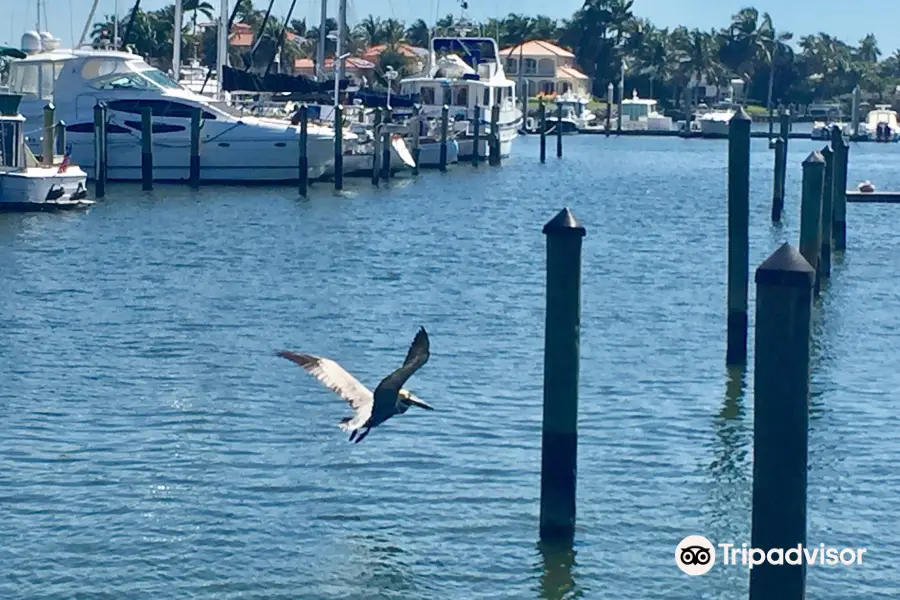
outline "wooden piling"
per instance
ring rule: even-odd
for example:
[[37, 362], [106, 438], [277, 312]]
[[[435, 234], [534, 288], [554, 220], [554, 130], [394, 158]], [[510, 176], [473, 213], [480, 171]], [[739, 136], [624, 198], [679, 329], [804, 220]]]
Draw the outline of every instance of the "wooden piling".
[[785, 159], [785, 140], [779, 136], [775, 141], [774, 171], [773, 184], [773, 198], [771, 216], [772, 222], [780, 222], [784, 206], [784, 199]]
[[299, 121], [299, 137], [298, 142], [299, 146], [298, 151], [298, 191], [301, 196], [306, 197], [308, 193], [308, 107], [305, 103], [300, 106]]
[[414, 163], [412, 170], [414, 175], [419, 175], [419, 164], [421, 151], [420, 147], [421, 143], [420, 139], [422, 119], [421, 110], [421, 106], [415, 103], [413, 110], [413, 117], [412, 122], [414, 126], [412, 132], [412, 154]]
[[202, 113], [200, 107], [193, 107], [191, 111], [190, 148], [190, 163], [189, 182], [192, 187], [198, 188], [200, 184], [200, 135], [201, 119]]
[[477, 167], [480, 161], [480, 135], [482, 116], [482, 109], [477, 103], [474, 108], [474, 112], [473, 125], [474, 127], [473, 138], [472, 166]]
[[779, 135], [784, 141], [784, 148], [782, 158], [782, 163], [781, 172], [782, 176], [780, 184], [780, 195], [783, 200], [785, 197], [785, 192], [787, 173], [787, 167], [789, 151], [789, 144], [791, 124], [791, 111], [785, 108], [780, 115], [780, 131]]
[[59, 120], [55, 126], [55, 134], [56, 154], [61, 155], [65, 155], [66, 151], [67, 139], [66, 125], [65, 121]]
[[562, 158], [562, 153], [563, 149], [562, 142], [563, 141], [562, 104], [557, 101], [557, 108], [556, 112], [557, 118], [556, 141], [556, 154], [557, 158]]
[[378, 185], [380, 172], [380, 149], [382, 114], [380, 106], [374, 109], [374, 123], [372, 136], [373, 152], [372, 174], [371, 179], [373, 185]]
[[727, 338], [726, 365], [735, 365], [745, 363], [747, 355], [747, 346], [749, 266], [749, 181], [750, 159], [750, 118], [742, 107], [730, 119], [728, 149], [728, 272], [727, 295]]
[[547, 236], [546, 297], [541, 478], [540, 537], [542, 541], [571, 540], [574, 535], [576, 506], [577, 454], [577, 428], [582, 238], [586, 232], [567, 207], [544, 226], [543, 233]]
[[107, 180], [107, 159], [108, 155], [106, 150], [107, 138], [106, 124], [107, 122], [107, 108], [105, 104], [99, 101], [95, 105], [93, 110], [94, 116], [94, 163], [95, 197], [100, 198], [105, 197], [105, 192]]
[[539, 102], [539, 115], [540, 149], [539, 153], [541, 164], [545, 163], [546, 157], [546, 107], [542, 98]]
[[[381, 135], [382, 143], [382, 153], [381, 176], [383, 180], [388, 181], [391, 176], [391, 134], [388, 127], [384, 127]], [[392, 122], [392, 112], [390, 108], [384, 108], [383, 113], [382, 124], [388, 124]]]
[[799, 251], [816, 272], [814, 283], [815, 289], [818, 290], [818, 274], [820, 270], [820, 254], [822, 243], [821, 225], [822, 203], [822, 195], [824, 180], [825, 159], [817, 152], [813, 152], [803, 161], [802, 167], [801, 224], [800, 230]]
[[148, 191], [153, 189], [153, 167], [152, 144], [152, 116], [151, 107], [147, 106], [142, 109], [142, 125], [141, 129], [142, 153], [142, 190]]
[[[806, 547], [806, 517], [808, 450], [808, 414], [812, 288], [815, 271], [799, 252], [785, 243], [760, 265], [755, 274], [756, 286], [753, 477], [752, 490], [751, 547], [767, 552], [775, 547], [786, 552], [800, 544]], [[805, 563], [773, 565], [765, 561], [750, 569], [750, 600], [802, 600], [805, 596]]]
[[489, 165], [494, 166], [498, 166], [501, 164], [500, 151], [499, 114], [500, 110], [499, 104], [495, 103], [491, 109], [491, 126], [489, 150]]
[[334, 109], [334, 189], [338, 191], [343, 190], [343, 106], [337, 105]]
[[440, 170], [445, 172], [447, 169], [448, 151], [448, 138], [449, 116], [449, 106], [445, 104], [442, 106], [441, 113], [441, 132], [439, 166]]
[[825, 167], [822, 208], [822, 224], [821, 233], [822, 237], [821, 256], [821, 268], [819, 272], [820, 281], [831, 277], [832, 228], [833, 218], [833, 196], [834, 154], [831, 148], [827, 145], [820, 151], [825, 161]]
[[848, 177], [848, 163], [849, 145], [844, 141], [843, 134], [836, 124], [832, 129], [833, 166], [834, 164], [832, 201], [833, 205], [833, 221], [832, 225], [833, 251], [846, 251], [846, 193]]
[[47, 167], [52, 167], [54, 163], [55, 141], [54, 143], [55, 127], [55, 108], [52, 103], [48, 103], [43, 109], [43, 125], [41, 151], [41, 165]]

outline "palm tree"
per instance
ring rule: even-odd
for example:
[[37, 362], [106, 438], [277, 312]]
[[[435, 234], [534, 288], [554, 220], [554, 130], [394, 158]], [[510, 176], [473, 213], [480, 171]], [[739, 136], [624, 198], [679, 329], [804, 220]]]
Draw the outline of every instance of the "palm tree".
[[183, 14], [191, 13], [191, 34], [195, 41], [193, 45], [193, 57], [196, 62], [198, 56], [198, 52], [201, 45], [197, 39], [198, 32], [197, 27], [198, 14], [203, 14], [208, 20], [213, 20], [213, 7], [210, 3], [203, 0], [183, 0], [182, 6]]
[[369, 47], [377, 45], [382, 42], [384, 33], [383, 27], [381, 19], [370, 14], [366, 18], [362, 19], [356, 27], [357, 35], [364, 40]]
[[427, 47], [430, 39], [430, 29], [423, 19], [417, 19], [406, 31], [405, 37], [411, 45], [419, 47]]

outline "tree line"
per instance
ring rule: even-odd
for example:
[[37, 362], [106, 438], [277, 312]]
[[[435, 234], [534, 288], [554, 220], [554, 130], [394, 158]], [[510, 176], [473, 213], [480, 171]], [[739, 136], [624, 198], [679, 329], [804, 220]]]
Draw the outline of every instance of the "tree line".
[[[474, 23], [448, 15], [431, 25], [421, 19], [410, 24], [391, 18], [382, 19], [371, 14], [344, 32], [348, 51], [357, 55], [373, 45], [386, 44], [389, 49], [381, 55], [376, 71], [381, 72], [389, 65], [402, 72], [409, 68], [396, 48], [401, 43], [426, 47], [430, 36], [451, 34], [484, 35], [496, 38], [502, 49], [535, 39], [548, 40], [573, 51], [577, 66], [593, 80], [593, 95], [604, 97], [608, 83], [619, 81], [620, 69], [624, 68], [626, 89], [662, 100], [680, 98], [700, 80], [719, 86], [736, 77], [744, 80], [748, 100], [765, 106], [770, 91], [774, 103], [795, 104], [829, 101], [850, 93], [858, 84], [865, 93], [881, 100], [892, 95], [900, 81], [900, 51], [883, 59], [875, 36], [870, 34], [853, 44], [823, 32], [794, 39], [793, 33], [777, 28], [769, 14], [750, 7], [738, 11], [724, 27], [707, 30], [683, 27], [660, 27], [633, 13], [633, 0], [587, 0], [569, 19], [556, 20], [543, 15], [510, 14], [503, 18]], [[319, 31], [302, 19], [290, 19], [282, 37], [283, 18], [270, 17], [260, 33], [266, 13], [254, 7], [251, 0], [239, 0], [236, 21], [250, 26], [259, 42], [251, 60], [247, 48], [230, 48], [231, 65], [257, 69], [268, 65], [279, 46], [281, 63], [292, 66], [297, 57], [315, 57]], [[135, 51], [165, 66], [170, 66], [174, 25], [174, 5], [154, 11], [137, 11], [128, 42]], [[195, 56], [207, 65], [215, 65], [215, 24], [200, 31], [197, 26], [200, 16], [212, 21], [213, 7], [205, 0], [184, 0], [183, 57]], [[112, 15], [95, 24], [92, 34], [95, 41], [109, 37], [113, 27]], [[130, 13], [119, 20], [120, 37], [131, 18]], [[326, 57], [335, 54], [335, 41], [326, 41]], [[335, 19], [326, 20], [327, 32], [338, 29]]]

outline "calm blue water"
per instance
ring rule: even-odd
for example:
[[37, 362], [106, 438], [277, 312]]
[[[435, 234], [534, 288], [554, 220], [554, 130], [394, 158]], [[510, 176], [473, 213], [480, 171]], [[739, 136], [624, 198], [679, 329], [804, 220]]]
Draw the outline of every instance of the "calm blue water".
[[[674, 566], [674, 546], [688, 534], [704, 535], [716, 542], [749, 543], [752, 438], [752, 373], [734, 380], [725, 369], [725, 142], [698, 140], [593, 137], [565, 138], [565, 159], [538, 164], [536, 138], [518, 141], [515, 157], [499, 169], [461, 167], [376, 189], [360, 180], [339, 196], [323, 184], [305, 201], [291, 189], [187, 188], [113, 185], [107, 199], [85, 214], [0, 216], [0, 598], [335, 598], [457, 599], [492, 598], [745, 598], [747, 570], [719, 565], [704, 577], [687, 577]], [[868, 547], [862, 567], [809, 567], [809, 598], [890, 598], [898, 595], [900, 477], [892, 462], [899, 448], [897, 354], [900, 326], [898, 206], [849, 205], [849, 249], [816, 311], [810, 451], [809, 545]], [[545, 259], [541, 225], [568, 204], [585, 226], [577, 538], [574, 557], [537, 548]], [[336, 425], [348, 407], [304, 371], [272, 353], [283, 347], [333, 357], [369, 386], [400, 364], [418, 325], [430, 331], [432, 356], [408, 386], [439, 410], [410, 412], [379, 427], [360, 445], [350, 444]], [[769, 224], [772, 155], [763, 140], [753, 140], [752, 267], [785, 240], [798, 241], [800, 161], [821, 143], [791, 140], [786, 222], [777, 228]], [[900, 189], [899, 146], [853, 145], [850, 183], [869, 178], [881, 189]]]

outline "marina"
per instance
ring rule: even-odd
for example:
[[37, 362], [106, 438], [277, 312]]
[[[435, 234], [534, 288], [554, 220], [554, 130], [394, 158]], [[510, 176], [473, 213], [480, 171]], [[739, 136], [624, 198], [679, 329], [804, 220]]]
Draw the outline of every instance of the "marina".
[[[749, 80], [720, 75], [713, 87], [699, 68], [672, 76], [683, 87], [654, 94], [656, 72], [623, 57], [597, 86], [575, 63], [585, 49], [509, 37], [526, 22], [476, 28], [463, 15], [427, 29], [418, 48], [396, 41], [417, 32], [371, 16], [350, 32], [347, 1], [336, 0], [336, 20], [323, 0], [318, 32], [302, 23], [247, 8], [234, 35], [237, 9], [223, 0], [214, 21], [197, 26], [199, 4], [175, 3], [175, 42], [170, 66], [129, 46], [138, 7], [109, 34], [98, 20], [90, 43], [65, 48], [39, 24], [5, 52], [7, 81], [0, 95], [0, 441], [0, 565], [0, 598], [66, 597], [391, 599], [596, 598], [811, 599], [896, 597], [899, 526], [893, 512], [900, 480], [883, 461], [898, 447], [893, 341], [900, 307], [895, 281], [900, 173], [897, 168], [898, 112], [857, 86], [842, 104], [779, 104], [774, 66], [778, 35], [766, 13], [758, 29], [770, 37], [767, 112], [748, 101]], [[728, 558], [727, 548], [794, 549], [852, 548], [854, 561], [746, 565]], [[655, 31], [648, 20], [630, 33], [652, 59], [665, 58], [665, 41], [701, 49], [726, 33]], [[302, 29], [306, 58], [288, 52]], [[605, 106], [589, 92], [608, 90]], [[272, 55], [253, 63], [259, 47]]]

